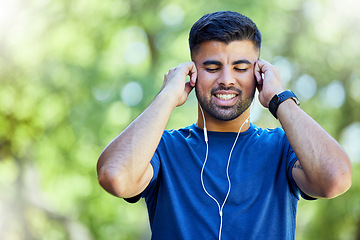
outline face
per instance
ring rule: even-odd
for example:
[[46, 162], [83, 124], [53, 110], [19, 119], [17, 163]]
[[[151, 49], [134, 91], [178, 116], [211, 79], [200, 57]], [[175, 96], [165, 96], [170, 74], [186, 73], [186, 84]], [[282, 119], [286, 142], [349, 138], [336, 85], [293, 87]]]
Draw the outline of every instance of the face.
[[253, 99], [256, 87], [256, 81], [254, 75], [254, 67], [259, 55], [259, 51], [251, 41], [245, 40], [234, 41], [227, 44], [216, 41], [209, 41], [201, 43], [199, 48], [194, 55], [193, 61], [195, 62], [198, 73], [198, 78], [196, 84], [196, 95], [203, 110], [213, 117], [220, 120], [227, 121], [235, 119], [248, 109]]

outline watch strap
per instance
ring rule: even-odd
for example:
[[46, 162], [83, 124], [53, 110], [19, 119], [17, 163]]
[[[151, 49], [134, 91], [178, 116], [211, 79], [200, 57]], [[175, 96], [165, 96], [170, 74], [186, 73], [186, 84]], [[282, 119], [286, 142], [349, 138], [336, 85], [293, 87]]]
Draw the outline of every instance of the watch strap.
[[270, 100], [269, 105], [269, 110], [276, 119], [277, 119], [277, 110], [280, 104], [286, 100], [290, 98], [298, 105], [299, 105], [299, 102], [296, 96], [292, 91], [288, 90], [285, 91], [279, 94], [274, 95], [274, 97]]

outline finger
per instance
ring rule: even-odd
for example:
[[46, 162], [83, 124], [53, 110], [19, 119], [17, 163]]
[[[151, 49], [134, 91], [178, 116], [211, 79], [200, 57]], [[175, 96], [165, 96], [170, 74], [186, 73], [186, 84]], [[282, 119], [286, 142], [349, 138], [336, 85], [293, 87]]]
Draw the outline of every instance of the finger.
[[254, 73], [255, 76], [258, 83], [258, 84], [262, 84], [261, 67], [259, 63], [259, 62], [258, 60], [255, 64]]
[[258, 67], [258, 72], [260, 77], [262, 78], [262, 74], [264, 74], [265, 75], [267, 71], [270, 71], [272, 67], [272, 64], [271, 64], [265, 60], [261, 59], [259, 59], [256, 63]]
[[189, 81], [185, 83], [185, 90], [187, 94], [188, 96], [194, 87], [192, 86], [191, 85], [190, 81]]
[[194, 87], [197, 79], [197, 71], [196, 66], [193, 62], [192, 67], [190, 73], [190, 84], [193, 88]]
[[263, 85], [262, 84], [258, 84], [257, 87], [258, 92], [260, 93], [262, 91]]

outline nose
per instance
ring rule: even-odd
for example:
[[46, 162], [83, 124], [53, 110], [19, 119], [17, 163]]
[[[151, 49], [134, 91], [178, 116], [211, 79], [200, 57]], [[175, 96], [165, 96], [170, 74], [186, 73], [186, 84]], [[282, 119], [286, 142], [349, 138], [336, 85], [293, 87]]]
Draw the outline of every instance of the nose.
[[235, 79], [232, 73], [230, 68], [228, 67], [223, 67], [221, 71], [218, 79], [217, 82], [220, 85], [227, 86], [231, 86], [235, 85]]

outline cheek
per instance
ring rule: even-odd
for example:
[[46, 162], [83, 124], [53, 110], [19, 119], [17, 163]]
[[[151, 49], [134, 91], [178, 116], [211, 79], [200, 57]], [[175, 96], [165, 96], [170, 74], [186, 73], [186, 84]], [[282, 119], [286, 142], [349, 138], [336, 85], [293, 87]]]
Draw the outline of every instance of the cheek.
[[197, 88], [198, 88], [203, 91], [209, 89], [207, 88], [211, 88], [214, 81], [213, 81], [212, 77], [209, 73], [205, 72], [198, 72], [197, 83], [196, 81]]
[[215, 78], [217, 77], [215, 75], [217, 74], [206, 72], [208, 71], [203, 70], [202, 71], [198, 71], [198, 78], [205, 80], [210, 81]]
[[256, 80], [255, 76], [252, 71], [248, 71], [250, 72], [246, 73], [246, 76], [243, 76], [243, 80], [244, 78], [245, 80], [243, 84], [247, 87], [252, 88], [256, 87]]
[[203, 95], [208, 92], [209, 92], [209, 86], [205, 84], [205, 81], [203, 81], [200, 79], [198, 79], [196, 86], [196, 90], [199, 94]]

